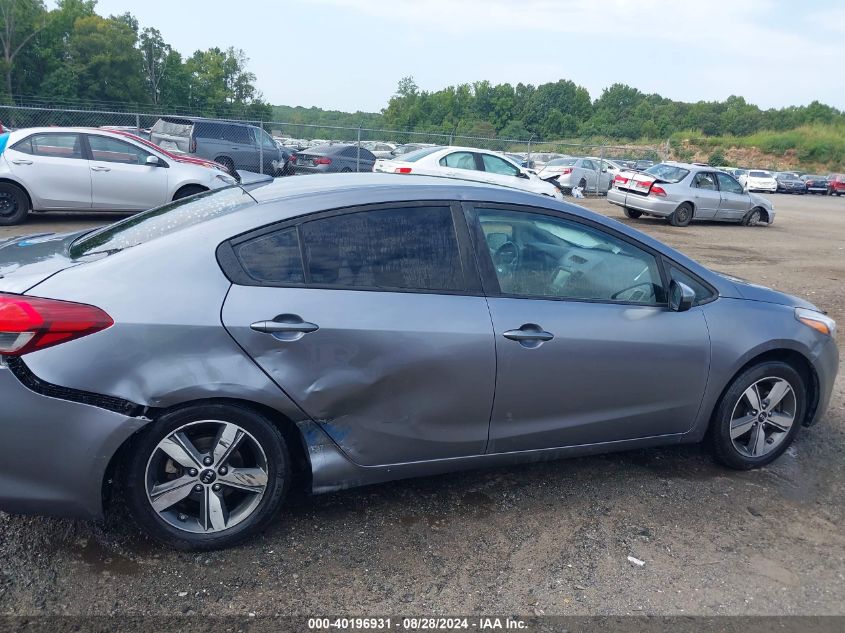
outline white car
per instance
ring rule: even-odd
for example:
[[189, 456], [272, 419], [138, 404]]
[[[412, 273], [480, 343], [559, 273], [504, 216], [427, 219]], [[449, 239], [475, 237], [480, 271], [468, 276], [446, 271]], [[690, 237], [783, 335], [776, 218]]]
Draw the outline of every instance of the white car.
[[369, 141], [362, 143], [362, 146], [378, 158], [389, 159], [393, 157], [393, 153], [398, 146], [392, 143], [377, 141]]
[[101, 129], [48, 127], [44, 128], [25, 128], [9, 133], [0, 157], [0, 226], [24, 222], [29, 211], [79, 210], [142, 211], [184, 197], [234, 184], [235, 179], [220, 169], [180, 162], [120, 134]]
[[751, 170], [744, 174], [738, 177], [740, 182], [748, 191], [765, 191], [773, 193], [777, 191], [777, 181], [774, 175], [770, 172], [762, 170]]
[[543, 181], [534, 174], [520, 167], [509, 159], [495, 152], [475, 148], [434, 146], [417, 150], [391, 160], [376, 160], [374, 168], [376, 172], [438, 176], [470, 180], [505, 186], [560, 199], [564, 198], [561, 192], [555, 185]]
[[538, 174], [541, 179], [548, 181], [556, 180], [559, 186], [566, 191], [578, 187], [585, 191], [595, 191], [598, 182], [598, 191], [607, 191], [610, 187], [616, 173], [610, 173], [606, 160], [603, 168], [601, 159], [570, 157], [555, 159], [549, 162]]

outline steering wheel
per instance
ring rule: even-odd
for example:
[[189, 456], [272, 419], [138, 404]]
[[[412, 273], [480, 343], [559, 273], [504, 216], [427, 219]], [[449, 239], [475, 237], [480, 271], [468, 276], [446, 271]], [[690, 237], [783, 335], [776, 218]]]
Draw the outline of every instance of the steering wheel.
[[512, 241], [507, 241], [500, 245], [496, 250], [493, 256], [493, 262], [498, 274], [513, 274], [516, 269], [519, 259], [519, 247]]

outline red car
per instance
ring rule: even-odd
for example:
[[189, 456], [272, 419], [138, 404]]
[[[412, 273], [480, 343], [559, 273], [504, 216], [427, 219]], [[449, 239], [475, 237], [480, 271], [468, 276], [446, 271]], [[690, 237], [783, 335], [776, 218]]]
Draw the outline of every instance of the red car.
[[845, 174], [831, 174], [828, 178], [828, 195], [835, 195], [839, 196], [845, 194]]
[[[164, 149], [144, 138], [130, 132], [124, 129], [115, 128], [104, 126], [103, 129], [107, 129], [112, 132], [123, 135], [151, 148], [171, 159], [178, 162], [200, 165], [205, 167], [218, 169], [224, 172], [228, 173], [227, 168], [223, 165], [214, 161], [206, 159], [198, 158], [182, 154], [176, 154]], [[232, 175], [237, 177], [237, 173]]]

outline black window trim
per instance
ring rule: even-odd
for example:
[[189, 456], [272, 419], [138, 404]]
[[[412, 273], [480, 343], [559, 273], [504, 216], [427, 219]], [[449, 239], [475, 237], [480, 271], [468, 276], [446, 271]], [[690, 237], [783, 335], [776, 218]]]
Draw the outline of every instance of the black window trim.
[[708, 304], [718, 299], [720, 295], [718, 290], [711, 284], [698, 275], [694, 273], [688, 268], [667, 256], [661, 253], [660, 256], [661, 262], [661, 266], [665, 271], [667, 280], [671, 278], [668, 269], [671, 267], [676, 268], [683, 273], [692, 278], [699, 283], [709, 292], [709, 296], [702, 300], [696, 300], [693, 305], [694, 307]]
[[[484, 296], [481, 279], [478, 274], [474, 252], [470, 243], [469, 231], [459, 204], [451, 200], [428, 200], [424, 201], [404, 201], [359, 205], [309, 213], [254, 229], [233, 237], [219, 245], [217, 249], [217, 261], [226, 276], [234, 285], [247, 286], [376, 292], [471, 296]], [[455, 290], [440, 290], [358, 286], [352, 287], [340, 284], [310, 284], [300, 226], [307, 222], [358, 212], [415, 208], [419, 207], [445, 207], [450, 209], [458, 250], [458, 258], [462, 271], [463, 288]], [[259, 281], [248, 275], [241, 265], [235, 253], [235, 248], [243, 243], [293, 226], [297, 228], [301, 259], [306, 283], [288, 283]]]
[[[510, 298], [547, 301], [555, 301], [579, 303], [597, 303], [610, 305], [651, 307], [668, 309], [668, 295], [669, 279], [663, 263], [664, 254], [653, 248], [607, 226], [577, 215], [548, 208], [506, 203], [491, 203], [474, 201], [463, 203], [465, 219], [473, 239], [473, 244], [477, 265], [486, 297], [495, 298]], [[485, 258], [486, 244], [481, 226], [477, 219], [477, 209], [488, 209], [539, 214], [557, 218], [577, 224], [602, 232], [627, 243], [653, 256], [660, 276], [665, 301], [656, 303], [594, 299], [513, 294], [502, 292], [489, 253]], [[682, 265], [677, 267], [688, 272]], [[705, 287], [712, 288], [709, 284], [704, 283]], [[688, 273], [697, 280], [698, 276]]]

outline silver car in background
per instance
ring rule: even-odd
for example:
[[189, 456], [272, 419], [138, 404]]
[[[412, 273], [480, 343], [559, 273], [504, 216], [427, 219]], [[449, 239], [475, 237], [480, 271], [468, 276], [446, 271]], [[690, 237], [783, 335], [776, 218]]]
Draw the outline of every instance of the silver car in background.
[[538, 176], [543, 180], [556, 182], [560, 188], [566, 191], [570, 191], [577, 186], [586, 191], [594, 191], [597, 187], [599, 191], [607, 191], [611, 184], [613, 177], [608, 171], [608, 164], [603, 165], [600, 159], [572, 157], [566, 157], [553, 160], [548, 163], [538, 172]]
[[235, 180], [225, 172], [215, 168], [181, 162], [119, 133], [96, 128], [23, 128], [10, 133], [0, 159], [0, 225], [11, 225], [25, 222], [29, 211], [142, 211], [194, 194], [231, 185]]
[[747, 226], [774, 223], [775, 213], [772, 203], [759, 195], [750, 193], [731, 175], [711, 167], [682, 163], [667, 162], [658, 164], [643, 172], [635, 171], [623, 171], [616, 175], [612, 188], [607, 195], [607, 202], [622, 207], [626, 218], [636, 218], [647, 215], [665, 218], [674, 226], [687, 226], [692, 220], [706, 220], [742, 223]]

